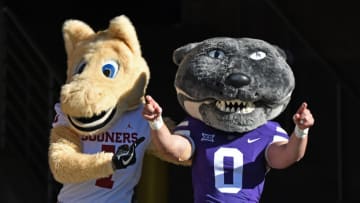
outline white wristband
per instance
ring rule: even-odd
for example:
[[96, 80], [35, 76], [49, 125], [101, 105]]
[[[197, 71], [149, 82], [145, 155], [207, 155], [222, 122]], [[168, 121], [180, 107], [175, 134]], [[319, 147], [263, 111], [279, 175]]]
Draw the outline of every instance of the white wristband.
[[148, 121], [151, 129], [155, 130], [159, 130], [162, 126], [163, 124], [163, 120], [161, 115], [152, 121]]
[[295, 135], [299, 138], [303, 138], [307, 136], [308, 134], [309, 128], [301, 129], [296, 125], [294, 131]]

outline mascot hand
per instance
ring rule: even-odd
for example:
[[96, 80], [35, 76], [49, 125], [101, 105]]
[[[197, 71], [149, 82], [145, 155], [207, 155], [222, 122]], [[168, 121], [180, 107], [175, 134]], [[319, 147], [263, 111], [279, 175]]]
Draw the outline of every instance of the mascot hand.
[[305, 102], [303, 102], [293, 117], [293, 120], [296, 126], [295, 127], [294, 132], [297, 137], [302, 138], [306, 137], [308, 134], [309, 129], [314, 123], [314, 119], [311, 112], [307, 107], [307, 103]]
[[136, 156], [135, 149], [139, 144], [145, 140], [145, 138], [144, 137], [140, 137], [138, 140], [131, 145], [130, 146], [125, 144], [120, 146], [117, 151], [114, 155], [112, 159], [112, 164], [113, 162], [114, 169], [121, 169], [125, 168], [130, 165], [134, 164], [136, 161]]

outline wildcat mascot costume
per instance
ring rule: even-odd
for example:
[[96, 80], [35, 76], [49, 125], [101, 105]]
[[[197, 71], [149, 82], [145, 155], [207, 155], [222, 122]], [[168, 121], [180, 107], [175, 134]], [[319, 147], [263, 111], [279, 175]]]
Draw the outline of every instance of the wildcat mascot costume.
[[60, 92], [60, 102], [55, 105], [56, 115], [50, 135], [50, 144], [48, 154], [50, 168], [54, 178], [63, 185], [58, 196], [58, 202], [79, 202], [116, 202], [129, 203], [134, 201], [134, 188], [138, 183], [141, 175], [143, 159], [145, 152], [153, 152], [150, 137], [150, 128], [148, 122], [140, 116], [144, 100], [144, 96], [150, 75], [149, 68], [141, 52], [140, 46], [134, 26], [126, 16], [122, 15], [111, 19], [108, 29], [96, 32], [84, 22], [73, 19], [66, 20], [63, 25], [63, 35], [67, 57], [67, 79]]
[[191, 165], [194, 196], [194, 203], [214, 202], [259, 202], [263, 188], [266, 174], [270, 168], [285, 168], [302, 158], [307, 142], [307, 135], [309, 127], [313, 125], [314, 121], [305, 101], [299, 108], [292, 118], [296, 126], [291, 136], [276, 122], [272, 120], [284, 111], [290, 101], [292, 93], [295, 87], [295, 79], [292, 71], [286, 60], [286, 55], [280, 48], [260, 39], [246, 38], [215, 37], [199, 42], [190, 43], [176, 49], [173, 54], [173, 59], [178, 68], [174, 83], [180, 105], [188, 115], [171, 133], [164, 125], [160, 126], [162, 109], [150, 95], [146, 96], [147, 103], [143, 112], [144, 118], [150, 121], [159, 122], [159, 126], [150, 132], [171, 159], [185, 165]]

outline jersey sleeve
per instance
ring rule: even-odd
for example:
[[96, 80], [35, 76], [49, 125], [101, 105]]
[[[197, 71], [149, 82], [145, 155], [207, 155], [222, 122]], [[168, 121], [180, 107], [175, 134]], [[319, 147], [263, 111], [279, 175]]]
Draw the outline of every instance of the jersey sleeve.
[[268, 154], [267, 156], [269, 146], [273, 143], [278, 142], [288, 141], [289, 139], [288, 133], [287, 133], [285, 129], [284, 129], [276, 122], [271, 122], [270, 126], [270, 131], [272, 131], [273, 132], [271, 136], [271, 141], [266, 148], [265, 153], [265, 158], [268, 163]]
[[54, 107], [55, 111], [55, 115], [54, 119], [52, 123], [52, 127], [54, 127], [68, 125], [68, 121], [65, 115], [62, 111], [60, 105], [60, 103], [56, 103]]
[[191, 120], [187, 119], [185, 119], [185, 120], [181, 122], [176, 126], [174, 130], [174, 134], [182, 136], [189, 140], [189, 141], [191, 145], [192, 150], [191, 151], [191, 157], [193, 156], [195, 149], [195, 145], [194, 141], [191, 137], [191, 131], [190, 126]]
[[288, 134], [285, 129], [282, 128], [279, 124], [275, 124], [274, 127], [274, 134], [272, 138], [272, 142], [269, 144], [276, 142], [287, 141], [289, 138]]

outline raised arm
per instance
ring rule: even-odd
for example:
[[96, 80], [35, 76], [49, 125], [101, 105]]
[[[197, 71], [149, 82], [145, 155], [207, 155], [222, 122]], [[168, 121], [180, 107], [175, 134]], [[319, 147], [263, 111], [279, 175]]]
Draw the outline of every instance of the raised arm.
[[191, 156], [192, 147], [188, 139], [180, 135], [176, 135], [171, 133], [169, 129], [164, 123], [162, 119], [162, 109], [160, 106], [151, 96], [148, 95], [145, 97], [146, 101], [142, 114], [145, 119], [149, 121], [151, 129], [152, 141], [157, 149], [166, 160], [172, 162], [182, 164], [189, 160]]
[[288, 141], [276, 142], [270, 145], [267, 151], [267, 160], [268, 164], [271, 168], [275, 168], [280, 169], [285, 168], [298, 161], [304, 156], [306, 150], [308, 139], [308, 133], [309, 129], [314, 123], [314, 119], [310, 111], [307, 107], [307, 103], [304, 101], [293, 116], [293, 121], [295, 125], [295, 128], [290, 137]]

